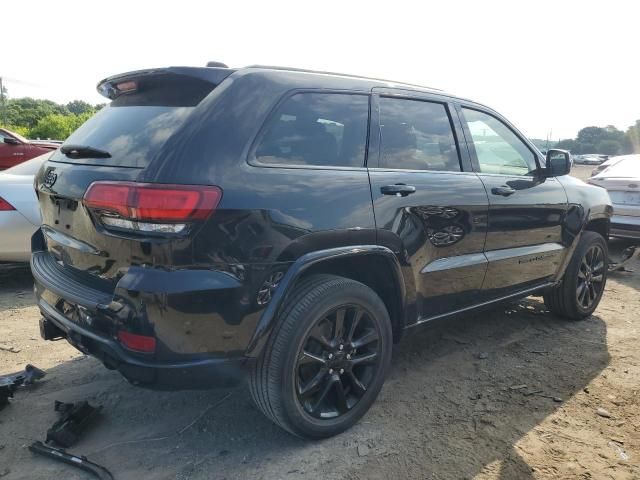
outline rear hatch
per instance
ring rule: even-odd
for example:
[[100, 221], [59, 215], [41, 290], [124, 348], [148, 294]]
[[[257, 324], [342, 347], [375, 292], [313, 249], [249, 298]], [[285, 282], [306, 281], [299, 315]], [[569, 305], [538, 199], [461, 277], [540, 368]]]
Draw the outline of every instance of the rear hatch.
[[114, 285], [130, 265], [189, 263], [189, 251], [175, 255], [184, 245], [194, 223], [206, 216], [204, 209], [219, 197], [219, 191], [189, 187], [143, 184], [136, 182], [173, 136], [178, 135], [200, 103], [233, 70], [218, 68], [198, 68], [172, 67], [165, 69], [134, 72], [106, 79], [98, 85], [98, 90], [112, 101], [69, 137], [45, 164], [36, 177], [36, 185], [42, 216], [42, 228], [47, 250], [63, 266], [74, 270], [74, 274], [81, 273], [102, 278], [104, 282]]

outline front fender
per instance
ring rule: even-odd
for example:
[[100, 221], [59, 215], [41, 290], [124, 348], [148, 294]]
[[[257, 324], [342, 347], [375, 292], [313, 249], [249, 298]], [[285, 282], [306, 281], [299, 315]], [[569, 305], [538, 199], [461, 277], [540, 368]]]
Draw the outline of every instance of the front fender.
[[385, 257], [392, 263], [396, 282], [399, 287], [401, 299], [404, 303], [405, 296], [405, 285], [398, 260], [391, 250], [385, 247], [376, 245], [359, 245], [355, 246], [341, 247], [316, 251], [305, 254], [296, 260], [287, 271], [280, 282], [271, 300], [259, 319], [258, 323], [252, 338], [244, 354], [250, 357], [256, 357], [260, 355], [284, 305], [299, 278], [311, 267], [325, 261], [336, 260], [357, 256], [365, 256], [376, 255]]
[[613, 212], [613, 206], [607, 191], [602, 188], [587, 184], [576, 178], [569, 176], [557, 177], [565, 190], [568, 198], [569, 207], [563, 223], [563, 243], [566, 248], [567, 252], [555, 278], [557, 282], [561, 280], [584, 231], [589, 229], [589, 224], [593, 222], [606, 222], [606, 238], [609, 230], [608, 224]]

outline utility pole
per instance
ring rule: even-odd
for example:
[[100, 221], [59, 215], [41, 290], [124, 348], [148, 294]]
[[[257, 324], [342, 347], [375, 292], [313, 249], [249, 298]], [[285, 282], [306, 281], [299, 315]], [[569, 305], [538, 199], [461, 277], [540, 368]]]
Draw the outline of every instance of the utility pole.
[[2, 77], [0, 77], [0, 107], [2, 110], [2, 125], [7, 127], [6, 122], [6, 108], [5, 101], [4, 88], [3, 84]]

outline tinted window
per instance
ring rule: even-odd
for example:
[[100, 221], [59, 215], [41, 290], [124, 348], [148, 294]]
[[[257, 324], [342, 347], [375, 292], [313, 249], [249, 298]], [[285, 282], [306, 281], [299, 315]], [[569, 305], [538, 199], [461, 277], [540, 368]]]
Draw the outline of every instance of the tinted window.
[[534, 171], [537, 167], [534, 154], [518, 136], [500, 120], [488, 114], [476, 110], [464, 109], [464, 115], [468, 125], [478, 160], [481, 173], [487, 173], [513, 175], [527, 175]]
[[359, 167], [364, 166], [364, 157], [368, 120], [368, 96], [362, 95], [323, 93], [299, 93], [289, 98], [281, 105], [257, 146], [255, 156], [257, 161], [266, 164], [340, 166]]
[[461, 171], [460, 162], [449, 116], [445, 105], [438, 103], [422, 101], [381, 97], [380, 102], [381, 146], [380, 167], [388, 168], [448, 171]]
[[65, 145], [85, 145], [109, 152], [112, 158], [90, 158], [70, 159], [58, 151], [52, 156], [53, 161], [115, 166], [138, 167], [145, 167], [153, 160], [165, 143], [184, 123], [195, 107], [215, 86], [197, 79], [167, 75], [138, 80], [138, 89], [132, 93], [120, 95], [107, 106], [103, 108], [80, 127], [65, 141]]

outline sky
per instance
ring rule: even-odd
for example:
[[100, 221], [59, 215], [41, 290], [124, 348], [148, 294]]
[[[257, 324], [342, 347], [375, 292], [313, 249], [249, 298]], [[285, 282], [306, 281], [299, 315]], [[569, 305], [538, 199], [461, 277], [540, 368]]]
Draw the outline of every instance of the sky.
[[94, 89], [99, 79], [129, 70], [176, 65], [203, 66], [210, 60], [221, 61], [232, 67], [260, 64], [289, 66], [371, 76], [435, 87], [489, 105], [504, 115], [530, 138], [573, 138], [581, 127], [613, 125], [624, 130], [640, 118], [638, 27], [640, 20], [640, 3], [636, 0], [580, 1], [514, 0], [385, 1], [274, 1], [244, 2], [133, 0], [125, 2], [54, 0], [2, 0], [3, 19], [0, 34], [4, 51], [0, 59], [0, 72], [11, 97], [29, 96], [65, 102], [78, 98], [95, 104], [105, 101]]

